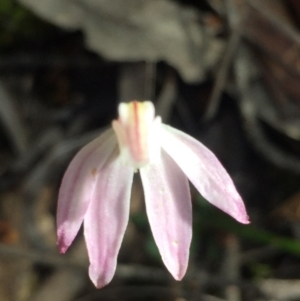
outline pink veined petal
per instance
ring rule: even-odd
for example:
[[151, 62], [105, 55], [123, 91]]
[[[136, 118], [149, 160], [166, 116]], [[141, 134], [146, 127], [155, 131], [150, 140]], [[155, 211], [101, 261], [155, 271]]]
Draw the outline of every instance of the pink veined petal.
[[102, 169], [97, 182], [94, 198], [90, 204], [84, 219], [84, 232], [90, 261], [89, 274], [92, 281], [97, 288], [101, 288], [110, 282], [115, 272], [117, 261], [117, 257], [128, 221], [129, 217], [129, 209], [131, 189], [134, 171], [133, 167], [127, 165], [123, 162], [122, 158], [114, 153], [114, 157]]
[[211, 203], [233, 217], [238, 221], [246, 224], [250, 222], [243, 202], [235, 187], [233, 182], [228, 174], [221, 164], [212, 152], [197, 140], [186, 134], [167, 125], [162, 125], [161, 134], [161, 146], [176, 162], [189, 179], [201, 194], [205, 198]]
[[169, 155], [162, 149], [160, 161], [151, 164], [144, 167], [140, 168], [140, 172], [144, 189], [147, 213], [150, 224], [155, 241], [158, 247], [164, 263], [170, 272], [176, 280], [181, 280], [185, 273], [187, 268], [189, 255], [189, 250], [192, 234], [192, 213], [191, 198], [187, 178]]
[[61, 186], [59, 191], [57, 213], [57, 227], [58, 245], [61, 253], [65, 253], [75, 237], [80, 227], [89, 204], [93, 197], [96, 181], [98, 176], [98, 172], [108, 159], [111, 154], [116, 147], [117, 143], [116, 138], [112, 129], [109, 129], [98, 138], [94, 140], [80, 150], [71, 162], [63, 178]]

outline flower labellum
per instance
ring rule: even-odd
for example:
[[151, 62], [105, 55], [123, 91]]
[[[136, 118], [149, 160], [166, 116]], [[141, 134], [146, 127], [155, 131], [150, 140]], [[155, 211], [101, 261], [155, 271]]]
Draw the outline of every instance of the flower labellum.
[[146, 209], [152, 232], [164, 264], [176, 280], [181, 280], [186, 272], [192, 233], [192, 208], [188, 180], [192, 183], [205, 199], [243, 224], [249, 223], [244, 204], [230, 177], [213, 153], [198, 141], [186, 134], [162, 123], [160, 117], [155, 117], [155, 110], [151, 101], [142, 102], [134, 101], [129, 103], [121, 103], [118, 109], [120, 117], [112, 122], [112, 127], [79, 151], [70, 164], [63, 178], [59, 193], [57, 213], [57, 225], [58, 245], [61, 253], [65, 253], [73, 241], [83, 222], [85, 238], [90, 262], [89, 275], [96, 287], [101, 288], [110, 282], [115, 272], [119, 249], [129, 220], [129, 205], [134, 172], [139, 170], [145, 195]]

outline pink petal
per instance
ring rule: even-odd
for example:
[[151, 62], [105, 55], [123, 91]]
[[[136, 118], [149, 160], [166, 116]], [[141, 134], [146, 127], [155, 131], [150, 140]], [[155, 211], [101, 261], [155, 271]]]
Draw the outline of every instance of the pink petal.
[[89, 204], [94, 194], [94, 190], [98, 175], [98, 172], [105, 163], [113, 151], [117, 144], [115, 136], [111, 128], [109, 129], [98, 138], [91, 142], [79, 151], [70, 164], [63, 178], [59, 193], [57, 212], [57, 225], [58, 245], [61, 253], [66, 252], [76, 235], [80, 227]]
[[233, 217], [238, 221], [246, 224], [250, 222], [243, 202], [235, 187], [233, 182], [226, 171], [213, 153], [197, 140], [186, 134], [167, 125], [162, 125], [161, 136], [161, 144], [163, 149], [173, 158], [189, 179], [201, 194], [205, 198], [211, 203]]
[[91, 279], [97, 288], [101, 288], [110, 282], [115, 272], [117, 261], [117, 257], [128, 221], [129, 215], [129, 208], [131, 188], [132, 184], [134, 171], [133, 167], [126, 165], [120, 156], [116, 157], [114, 153], [115, 158], [103, 167], [98, 178], [94, 197], [87, 211], [84, 221], [84, 232], [90, 261], [89, 274]]
[[162, 150], [160, 161], [144, 167], [140, 169], [141, 176], [144, 189], [147, 213], [154, 238], [158, 247], [164, 263], [170, 272], [176, 280], [181, 280], [185, 273], [188, 265], [189, 250], [192, 234], [192, 217], [191, 198], [187, 178], [169, 155]]

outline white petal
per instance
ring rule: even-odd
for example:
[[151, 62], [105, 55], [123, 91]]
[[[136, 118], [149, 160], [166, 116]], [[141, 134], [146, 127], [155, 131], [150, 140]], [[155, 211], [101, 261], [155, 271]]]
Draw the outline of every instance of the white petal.
[[98, 178], [94, 197], [89, 207], [84, 220], [84, 231], [90, 262], [89, 274], [91, 279], [97, 288], [101, 288], [110, 282], [115, 272], [117, 261], [117, 257], [128, 221], [129, 215], [129, 208], [131, 188], [132, 184], [134, 171], [132, 167], [125, 165], [119, 157], [113, 159], [102, 168], [101, 172]]
[[180, 280], [184, 275], [186, 271], [188, 263], [189, 251], [192, 233], [192, 215], [191, 200], [187, 178], [169, 155], [162, 150], [161, 155], [161, 160], [141, 168], [140, 172], [144, 189], [147, 212], [153, 235], [162, 257], [163, 262], [176, 280]]
[[214, 205], [230, 215], [240, 222], [243, 223], [249, 223], [248, 216], [243, 202], [235, 187], [233, 182], [228, 174], [221, 164], [212, 152], [197, 140], [186, 134], [167, 125], [162, 125], [161, 132], [161, 147], [173, 158], [189, 179], [201, 194], [205, 198]]
[[59, 192], [57, 212], [57, 228], [58, 244], [59, 248], [62, 253], [66, 252], [76, 235], [80, 227], [89, 204], [93, 198], [96, 181], [99, 174], [99, 170], [105, 163], [117, 145], [116, 137], [112, 129], [109, 129], [98, 138], [91, 142], [79, 151], [70, 164], [63, 178]]

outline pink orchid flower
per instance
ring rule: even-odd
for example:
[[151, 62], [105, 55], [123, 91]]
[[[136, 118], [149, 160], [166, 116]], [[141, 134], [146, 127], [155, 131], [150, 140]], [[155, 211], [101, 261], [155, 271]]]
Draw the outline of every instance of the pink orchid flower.
[[198, 141], [186, 134], [162, 123], [160, 117], [155, 117], [154, 105], [150, 101], [134, 102], [119, 104], [119, 119], [112, 122], [112, 127], [79, 151], [70, 164], [63, 178], [59, 194], [57, 214], [58, 247], [64, 254], [73, 241], [83, 222], [85, 238], [90, 262], [89, 275], [96, 287], [101, 288], [110, 282], [116, 270], [117, 257], [129, 217], [129, 205], [134, 172], [138, 170], [141, 176], [145, 196], [146, 210], [154, 238], [165, 265], [176, 280], [181, 280], [187, 269], [192, 232], [192, 209], [188, 178], [207, 201], [230, 215], [238, 221], [245, 224], [249, 222], [244, 204], [230, 177], [213, 153]]

